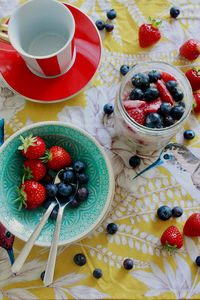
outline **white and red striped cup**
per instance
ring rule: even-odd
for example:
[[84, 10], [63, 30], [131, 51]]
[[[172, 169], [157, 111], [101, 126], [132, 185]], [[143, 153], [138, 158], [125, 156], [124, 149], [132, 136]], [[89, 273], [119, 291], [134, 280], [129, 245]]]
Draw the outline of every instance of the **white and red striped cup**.
[[8, 34], [9, 40], [12, 45], [24, 60], [28, 68], [35, 74], [42, 77], [50, 78], [59, 76], [68, 71], [73, 64], [76, 54], [74, 44], [75, 22], [72, 14], [68, 8], [63, 4], [55, 0], [31, 0], [19, 6], [11, 16], [8, 25]]

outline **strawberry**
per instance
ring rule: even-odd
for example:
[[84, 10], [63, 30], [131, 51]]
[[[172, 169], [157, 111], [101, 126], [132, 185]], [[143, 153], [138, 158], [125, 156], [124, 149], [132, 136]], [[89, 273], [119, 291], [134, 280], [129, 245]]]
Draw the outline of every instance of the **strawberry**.
[[142, 107], [146, 105], [146, 101], [138, 100], [126, 100], [128, 101], [124, 101], [123, 103], [126, 110], [138, 108]]
[[139, 108], [135, 108], [137, 109], [133, 109], [127, 110], [127, 111], [131, 118], [132, 118], [138, 123], [142, 125], [146, 124], [145, 123], [146, 115], [144, 111], [145, 110], [143, 110]]
[[200, 236], [200, 213], [193, 213], [187, 220], [184, 226], [183, 231], [186, 236], [194, 237], [195, 236]]
[[161, 99], [159, 98], [157, 98], [157, 99], [150, 102], [147, 102], [145, 108], [144, 107], [144, 112], [148, 114], [152, 113], [156, 113], [160, 107], [162, 103]]
[[152, 22], [147, 24], [146, 23], [141, 25], [139, 29], [139, 41], [140, 47], [144, 47], [143, 48], [154, 45], [156, 43], [160, 40], [161, 36], [161, 34], [158, 28], [158, 25], [161, 24], [161, 21], [156, 21], [155, 19], [151, 20], [150, 16], [148, 21]]
[[198, 58], [200, 51], [200, 41], [190, 38], [192, 39], [187, 40], [180, 48], [179, 51], [180, 55], [181, 55], [187, 59], [193, 61], [191, 60], [196, 60], [194, 59]]
[[43, 162], [46, 162], [48, 167], [53, 170], [60, 170], [60, 169], [71, 165], [72, 161], [72, 159], [69, 153], [59, 146], [54, 146], [47, 150], [46, 152], [46, 156], [45, 156], [42, 158]]
[[200, 69], [197, 70], [196, 68], [191, 68], [193, 69], [189, 69], [185, 74], [189, 81], [191, 85], [193, 91], [199, 90], [200, 88]]
[[33, 181], [25, 181], [25, 182], [21, 184], [19, 188], [17, 188], [17, 190], [19, 197], [13, 202], [20, 202], [19, 209], [18, 207], [19, 211], [23, 205], [25, 208], [30, 210], [35, 209], [38, 207], [45, 201], [46, 197], [46, 191], [45, 187], [40, 184], [39, 182]]
[[200, 93], [193, 93], [194, 98], [195, 100], [195, 104], [194, 102], [193, 108], [195, 113], [200, 113]]
[[39, 158], [45, 154], [46, 148], [44, 141], [40, 138], [36, 136], [34, 137], [31, 135], [25, 138], [24, 139], [21, 135], [20, 138], [21, 142], [22, 140], [22, 145], [18, 147], [18, 150], [22, 150], [22, 154], [28, 159], [35, 159]]
[[163, 248], [168, 250], [171, 252], [182, 247], [183, 245], [183, 239], [181, 234], [176, 226], [169, 226], [164, 232], [161, 237], [161, 243], [163, 246]]
[[157, 80], [156, 86], [157, 84], [157, 89], [158, 89], [160, 93], [160, 97], [163, 102], [169, 102], [172, 106], [173, 104], [173, 99], [170, 93], [165, 85], [161, 80]]
[[35, 159], [37, 160], [25, 160], [23, 165], [23, 169], [24, 173], [22, 182], [25, 180], [23, 179], [29, 180], [31, 179], [35, 181], [39, 181], [45, 176], [47, 169], [47, 168], [44, 162], [43, 162], [39, 159]]
[[163, 70], [161, 79], [166, 83], [168, 81], [177, 81], [175, 77], [174, 77], [170, 74], [166, 72], [164, 72]]

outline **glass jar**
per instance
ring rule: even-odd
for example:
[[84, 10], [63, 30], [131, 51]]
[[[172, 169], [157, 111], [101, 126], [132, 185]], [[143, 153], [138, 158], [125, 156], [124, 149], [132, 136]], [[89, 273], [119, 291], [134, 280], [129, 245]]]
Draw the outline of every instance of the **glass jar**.
[[[166, 63], [162, 62], [147, 62], [138, 64], [127, 73], [123, 78], [119, 88], [116, 95], [114, 115], [114, 120], [115, 132], [124, 142], [130, 146], [133, 152], [145, 157], [152, 156], [153, 152], [163, 149], [178, 132], [183, 126], [188, 118], [192, 108], [193, 100], [193, 95], [191, 87], [189, 82], [183, 72], [176, 67]], [[149, 128], [139, 124], [130, 117], [123, 104], [123, 98], [133, 87], [131, 82], [131, 78], [137, 73], [147, 73], [152, 70], [157, 70], [161, 72], [163, 71], [168, 73], [175, 77], [178, 83], [179, 87], [184, 93], [185, 110], [182, 118], [172, 125], [168, 127], [160, 128]]]

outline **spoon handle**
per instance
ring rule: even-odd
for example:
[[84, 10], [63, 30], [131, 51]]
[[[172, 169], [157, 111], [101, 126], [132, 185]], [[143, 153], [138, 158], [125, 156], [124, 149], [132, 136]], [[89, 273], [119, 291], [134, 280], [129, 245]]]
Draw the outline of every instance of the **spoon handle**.
[[53, 209], [57, 203], [56, 202], [52, 202], [41, 219], [39, 223], [33, 232], [22, 250], [13, 264], [11, 268], [11, 270], [14, 274], [15, 273], [19, 272], [25, 261], [31, 250], [33, 246], [35, 241], [40, 233], [47, 220]]
[[53, 281], [54, 272], [56, 260], [58, 243], [60, 234], [60, 231], [63, 213], [65, 206], [60, 206], [57, 217], [56, 224], [54, 231], [53, 238], [51, 245], [50, 251], [48, 259], [45, 273], [43, 282], [45, 286], [49, 286]]

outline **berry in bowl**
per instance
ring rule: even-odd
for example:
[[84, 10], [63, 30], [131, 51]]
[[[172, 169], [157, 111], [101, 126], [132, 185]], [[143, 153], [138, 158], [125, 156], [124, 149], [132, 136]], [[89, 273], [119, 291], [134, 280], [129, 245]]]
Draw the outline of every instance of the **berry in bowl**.
[[[1, 212], [0, 221], [9, 231], [22, 240], [27, 241], [52, 201], [55, 201], [55, 196], [61, 202], [69, 203], [64, 211], [61, 227], [59, 245], [68, 245], [85, 237], [90, 233], [103, 221], [110, 207], [114, 194], [114, 180], [113, 171], [110, 162], [102, 148], [96, 140], [83, 130], [75, 126], [65, 123], [54, 121], [35, 123], [20, 130], [7, 139], [0, 149], [0, 176], [1, 180], [0, 205]], [[36, 245], [50, 247], [55, 226], [55, 220], [57, 216], [57, 207], [55, 206], [47, 222], [43, 228], [35, 243]], [[55, 178], [59, 178], [58, 183]]]
[[137, 153], [146, 157], [151, 156], [154, 151], [160, 150], [165, 147], [170, 140], [177, 134], [186, 121], [192, 109], [193, 97], [191, 87], [185, 75], [178, 68], [163, 62], [147, 62], [138, 64], [127, 73], [124, 77], [121, 83], [116, 96], [114, 119], [116, 133]]

